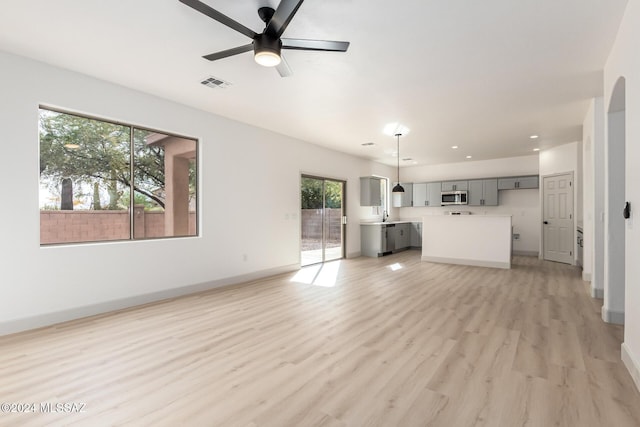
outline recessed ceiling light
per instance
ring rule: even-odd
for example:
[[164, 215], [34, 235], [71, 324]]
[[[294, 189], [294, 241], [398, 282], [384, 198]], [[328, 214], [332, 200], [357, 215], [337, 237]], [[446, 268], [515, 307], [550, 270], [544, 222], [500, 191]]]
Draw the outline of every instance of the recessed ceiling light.
[[534, 148], [533, 151], [536, 152], [540, 151], [540, 148]]
[[363, 143], [360, 145], [365, 146], [372, 146], [376, 144], [372, 142], [365, 142], [367, 143]]
[[473, 157], [471, 155], [467, 155], [466, 157], [467, 159], [471, 159]]
[[450, 147], [453, 149], [457, 149], [460, 148], [456, 145]]
[[532, 135], [528, 138], [532, 139], [536, 139], [540, 137], [539, 136], [534, 134], [535, 135]]

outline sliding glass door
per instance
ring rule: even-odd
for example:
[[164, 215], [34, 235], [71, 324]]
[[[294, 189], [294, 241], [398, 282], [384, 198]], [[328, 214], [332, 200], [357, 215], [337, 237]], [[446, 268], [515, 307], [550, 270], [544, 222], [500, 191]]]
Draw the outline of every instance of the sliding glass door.
[[344, 215], [345, 197], [345, 182], [331, 179], [302, 175], [301, 180], [301, 265], [304, 266], [343, 258], [345, 243], [345, 219]]

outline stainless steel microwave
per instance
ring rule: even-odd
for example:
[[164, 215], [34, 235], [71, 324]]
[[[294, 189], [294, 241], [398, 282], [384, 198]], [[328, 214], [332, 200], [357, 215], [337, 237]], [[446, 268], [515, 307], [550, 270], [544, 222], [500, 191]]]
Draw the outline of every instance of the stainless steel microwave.
[[448, 191], [444, 192], [441, 192], [441, 206], [450, 205], [467, 205], [468, 203], [467, 191]]

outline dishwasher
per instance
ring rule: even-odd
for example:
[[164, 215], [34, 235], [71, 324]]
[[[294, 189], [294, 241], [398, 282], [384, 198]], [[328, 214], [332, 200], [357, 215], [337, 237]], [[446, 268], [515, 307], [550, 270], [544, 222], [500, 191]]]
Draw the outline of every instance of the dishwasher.
[[391, 252], [395, 250], [395, 228], [396, 224], [385, 224], [385, 244], [383, 250], [384, 254], [385, 253]]

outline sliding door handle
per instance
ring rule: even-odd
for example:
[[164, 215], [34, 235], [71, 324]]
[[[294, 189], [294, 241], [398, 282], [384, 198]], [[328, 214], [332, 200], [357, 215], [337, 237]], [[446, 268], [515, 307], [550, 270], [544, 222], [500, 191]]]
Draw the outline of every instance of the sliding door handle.
[[548, 221], [543, 221], [543, 224], [546, 224], [544, 225], [548, 224]]

